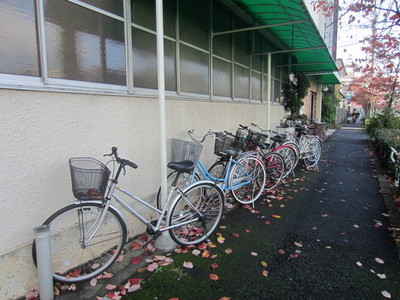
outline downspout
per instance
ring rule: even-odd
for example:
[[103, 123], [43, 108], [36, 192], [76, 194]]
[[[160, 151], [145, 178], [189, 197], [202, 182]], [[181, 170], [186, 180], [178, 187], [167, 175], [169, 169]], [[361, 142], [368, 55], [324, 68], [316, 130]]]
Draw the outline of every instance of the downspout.
[[165, 88], [165, 79], [164, 60], [163, 19], [163, 0], [156, 0], [156, 26], [157, 36], [157, 66], [158, 88], [159, 111], [160, 143], [160, 159], [161, 181], [161, 199], [166, 199], [167, 191], [167, 166], [166, 151], [166, 129]]
[[271, 74], [272, 66], [271, 68], [272, 62], [272, 54], [270, 53], [268, 53], [267, 58], [267, 93], [266, 97], [267, 103], [267, 129], [270, 130], [271, 130], [271, 78], [272, 78]]

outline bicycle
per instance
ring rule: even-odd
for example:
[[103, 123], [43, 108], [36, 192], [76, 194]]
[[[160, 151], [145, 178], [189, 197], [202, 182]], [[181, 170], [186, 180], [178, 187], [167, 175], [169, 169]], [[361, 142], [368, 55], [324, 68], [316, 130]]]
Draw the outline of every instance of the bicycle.
[[[258, 128], [263, 133], [253, 131], [246, 126], [241, 125], [240, 126], [249, 132], [250, 140], [255, 138], [258, 143], [262, 142], [260, 148], [265, 152], [274, 152], [278, 153], [283, 157], [285, 165], [284, 172], [281, 179], [288, 177], [290, 173], [294, 173], [294, 170], [297, 165], [299, 158], [298, 153], [292, 144], [288, 143], [283, 143], [287, 136], [280, 135], [276, 132], [271, 130], [265, 130], [256, 124], [255, 123], [251, 123], [252, 126]], [[275, 136], [269, 138], [273, 141], [272, 144], [268, 143], [264, 143], [269, 136], [263, 132], [273, 133]], [[262, 136], [262, 138], [259, 137]]]
[[[172, 188], [167, 198], [166, 204], [162, 210], [151, 205], [118, 185], [118, 181], [122, 171], [126, 172], [126, 166], [136, 169], [138, 165], [133, 162], [118, 156], [116, 147], [112, 147], [112, 153], [105, 156], [111, 156], [114, 164], [118, 166], [117, 170], [113, 175], [107, 191], [108, 181], [111, 173], [107, 166], [94, 158], [73, 158], [69, 160], [71, 174], [73, 193], [77, 201], [59, 210], [50, 216], [43, 224], [50, 225], [50, 236], [53, 276], [55, 280], [68, 283], [76, 283], [90, 279], [100, 274], [112, 265], [119, 256], [124, 245], [127, 241], [128, 227], [127, 223], [121, 212], [110, 203], [114, 200], [146, 226], [148, 234], [154, 236], [143, 245], [144, 249], [163, 232], [168, 231], [170, 236], [177, 244], [185, 246], [199, 244], [208, 238], [216, 228], [222, 216], [225, 198], [223, 192], [214, 182], [206, 181], [197, 181], [181, 190], [175, 186], [181, 174], [192, 172], [195, 167], [193, 161], [171, 162], [167, 166], [177, 172], [177, 177], [172, 183]], [[158, 214], [158, 219], [147, 219], [122, 199], [123, 194]], [[36, 265], [35, 241], [33, 247], [33, 260]]]
[[288, 144], [292, 146], [297, 151], [299, 158], [303, 161], [307, 168], [316, 167], [318, 163], [321, 156], [322, 146], [322, 140], [318, 136], [309, 134], [310, 132], [306, 125], [294, 125], [293, 121], [286, 121], [289, 125], [288, 130], [289, 128], [293, 129], [293, 134], [287, 134], [287, 141], [283, 144]]
[[[263, 186], [265, 185], [266, 175], [264, 167], [257, 157], [250, 155], [245, 157], [241, 157], [242, 151], [240, 148], [242, 143], [242, 137], [234, 136], [228, 133], [215, 132], [210, 130], [199, 140], [193, 136], [194, 130], [189, 130], [188, 134], [193, 142], [185, 141], [197, 145], [202, 144], [209, 135], [215, 137], [214, 153], [220, 157], [208, 170], [199, 159], [193, 172], [182, 179], [180, 186], [183, 187], [202, 178], [216, 183], [226, 193], [231, 192], [233, 196], [239, 203], [246, 204], [253, 203], [259, 198], [263, 191]], [[160, 188], [157, 197], [157, 207], [160, 208], [163, 206], [160, 200]], [[168, 181], [174, 180], [177, 172], [173, 172], [168, 175]]]
[[394, 176], [394, 186], [397, 188], [399, 188], [400, 176], [400, 154], [394, 147], [390, 147], [391, 152], [390, 155], [390, 159], [394, 165], [395, 169]]

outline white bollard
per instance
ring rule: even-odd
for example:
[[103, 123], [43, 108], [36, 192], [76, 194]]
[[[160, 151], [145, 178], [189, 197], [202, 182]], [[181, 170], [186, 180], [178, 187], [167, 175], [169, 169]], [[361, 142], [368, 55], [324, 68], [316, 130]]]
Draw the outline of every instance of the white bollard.
[[176, 247], [177, 245], [172, 239], [168, 233], [169, 232], [163, 232], [156, 240], [154, 243], [154, 246], [159, 250], [163, 252], [169, 252], [173, 251]]
[[40, 225], [34, 229], [36, 249], [37, 267], [38, 278], [39, 284], [39, 292], [41, 300], [49, 300], [54, 299], [54, 293], [52, 272], [51, 263], [50, 237], [50, 225]]

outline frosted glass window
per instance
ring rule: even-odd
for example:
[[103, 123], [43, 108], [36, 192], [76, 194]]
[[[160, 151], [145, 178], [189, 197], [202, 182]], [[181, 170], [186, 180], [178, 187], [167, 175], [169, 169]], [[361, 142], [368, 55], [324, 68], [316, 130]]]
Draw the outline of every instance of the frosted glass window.
[[[138, 25], [145, 27], [154, 31], [156, 31], [156, 17], [155, 0], [135, 0], [131, 1], [132, 15], [132, 22]], [[170, 37], [175, 37], [175, 17], [176, 7], [175, 0], [164, 0], [163, 5], [164, 34]]]
[[96, 12], [65, 1], [53, 0], [44, 0], [45, 16], [46, 43], [48, 59], [49, 77], [121, 85], [126, 85], [125, 70], [124, 31], [124, 23], [114, 19], [100, 14]]
[[181, 89], [183, 92], [187, 92], [203, 94], [209, 94], [209, 82], [208, 78], [209, 70], [209, 56], [208, 54], [186, 46], [181, 44], [180, 73], [181, 71]]
[[235, 98], [243, 98], [248, 99], [249, 97], [249, 69], [245, 68], [241, 66], [235, 65], [234, 81], [235, 85], [235, 92], [234, 94]]
[[261, 75], [260, 73], [252, 72], [252, 100], [261, 100]]
[[0, 3], [0, 54], [1, 60], [0, 69], [0, 73], [31, 76], [39, 76], [39, 65], [36, 29], [34, 7], [34, 0], [2, 0]]
[[122, 17], [124, 16], [123, 4], [123, 0], [79, 0], [101, 9]]
[[209, 1], [186, 1], [179, 1], [180, 23], [180, 39], [193, 45], [201, 48], [207, 50], [209, 49], [209, 14], [209, 10], [208, 5]]
[[232, 96], [231, 87], [232, 86], [231, 81], [231, 63], [218, 59], [214, 58], [213, 63], [213, 90], [214, 88], [213, 94], [216, 96], [221, 96], [230, 97]]

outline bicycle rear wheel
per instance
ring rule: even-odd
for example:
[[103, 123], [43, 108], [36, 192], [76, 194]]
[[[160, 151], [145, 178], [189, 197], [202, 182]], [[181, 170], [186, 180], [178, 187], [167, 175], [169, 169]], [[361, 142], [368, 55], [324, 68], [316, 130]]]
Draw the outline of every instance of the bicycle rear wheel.
[[263, 156], [265, 166], [266, 176], [266, 182], [264, 188], [264, 189], [268, 191], [273, 189], [278, 186], [278, 185], [281, 181], [285, 173], [285, 163], [283, 158], [279, 153], [275, 152], [268, 152]]
[[[76, 283], [90, 279], [100, 274], [113, 264], [120, 254], [127, 237], [127, 230], [125, 222], [120, 215], [110, 206], [101, 225], [91, 240], [87, 243], [83, 243], [83, 238], [94, 224], [104, 210], [102, 203], [88, 203], [82, 202], [72, 204], [65, 207], [56, 212], [45, 221], [42, 225], [50, 225], [50, 237], [52, 264], [53, 278], [57, 281], [68, 283]], [[34, 241], [32, 250], [33, 258], [35, 265], [37, 265], [36, 252], [36, 246]]]
[[208, 238], [213, 232], [217, 226], [222, 216], [225, 198], [221, 189], [213, 183], [209, 181], [200, 181], [193, 184], [183, 191], [182, 195], [178, 197], [172, 205], [172, 208], [167, 218], [168, 222], [168, 226], [173, 226], [174, 228], [169, 229], [169, 233], [172, 239], [178, 244], [185, 246], [199, 244]]
[[303, 158], [305, 165], [309, 168], [314, 167], [318, 164], [321, 154], [321, 150], [322, 148], [320, 142], [316, 140], [313, 140], [308, 143], [305, 149], [304, 154], [304, 160]]
[[235, 199], [239, 202], [243, 204], [248, 204], [253, 202], [257, 200], [261, 194], [266, 180], [266, 174], [264, 166], [261, 158], [252, 155], [250, 156], [245, 156], [239, 159], [239, 160], [232, 168], [229, 175], [228, 186], [232, 189], [232, 193]]

